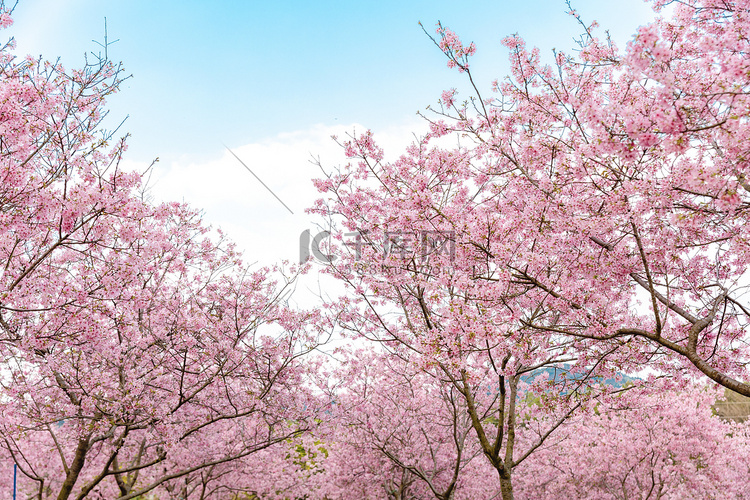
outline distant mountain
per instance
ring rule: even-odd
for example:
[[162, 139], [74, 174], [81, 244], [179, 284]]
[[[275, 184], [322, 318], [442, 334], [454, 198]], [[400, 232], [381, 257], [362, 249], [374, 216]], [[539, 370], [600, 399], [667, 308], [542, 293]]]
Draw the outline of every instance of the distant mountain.
[[[726, 420], [733, 420], [739, 422], [750, 420], [750, 398], [725, 388], [724, 395], [724, 400], [718, 401], [712, 406], [717, 415]], [[581, 378], [584, 374], [576, 373], [570, 373], [571, 365], [565, 365], [556, 368], [548, 367], [537, 369], [521, 379], [527, 383], [541, 375], [546, 374], [549, 380], [562, 381], [564, 377], [570, 380], [576, 380]], [[618, 381], [612, 378], [605, 379], [604, 383], [613, 387], [619, 388], [640, 379], [623, 374], [619, 374], [622, 379]]]
[[[585, 375], [582, 373], [571, 373], [572, 365], [567, 364], [557, 367], [547, 367], [538, 369], [521, 378], [523, 381], [528, 383], [541, 375], [546, 374], [549, 380], [560, 381], [564, 379], [571, 380], [580, 380]], [[618, 388], [622, 387], [639, 379], [618, 372], [620, 380], [613, 378], [604, 379], [603, 382], [607, 385]], [[597, 380], [597, 378], [592, 378], [592, 380]]]

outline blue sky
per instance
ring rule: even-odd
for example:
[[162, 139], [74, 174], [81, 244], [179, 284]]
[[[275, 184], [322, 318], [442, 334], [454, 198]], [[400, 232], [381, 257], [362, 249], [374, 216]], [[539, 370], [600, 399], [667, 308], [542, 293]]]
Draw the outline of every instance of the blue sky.
[[[264, 262], [278, 256], [294, 260], [299, 232], [312, 223], [302, 210], [316, 196], [310, 185], [310, 153], [334, 164], [343, 159], [328, 137], [331, 133], [370, 127], [396, 155], [410, 138], [409, 131], [420, 126], [414, 113], [437, 101], [442, 90], [453, 87], [466, 89], [460, 74], [447, 68], [443, 56], [417, 25], [420, 20], [429, 29], [439, 20], [479, 48], [471, 66], [482, 89], [507, 73], [507, 54], [499, 40], [515, 31], [549, 55], [552, 48], [570, 50], [580, 29], [562, 0], [496, 1], [283, 1], [267, 2], [104, 0], [19, 0], [10, 34], [17, 37], [19, 54], [41, 55], [50, 60], [59, 56], [67, 67], [81, 66], [84, 52], [97, 49], [91, 39], [102, 40], [106, 16], [110, 40], [119, 39], [108, 54], [134, 75], [109, 102], [113, 122], [129, 116], [122, 130], [132, 134], [128, 159], [137, 168], [160, 156], [155, 188], [158, 197], [182, 199], [205, 210], [208, 221], [226, 228], [241, 245]], [[639, 0], [573, 0], [573, 5], [586, 20], [596, 19], [623, 45], [637, 27], [654, 17], [649, 7]], [[223, 148], [229, 145], [296, 213], [290, 215]]]
[[[445, 67], [445, 60], [417, 25], [419, 20], [431, 29], [439, 19], [467, 41], [475, 41], [479, 49], [474, 66], [484, 85], [506, 73], [506, 54], [498, 41], [515, 31], [543, 49], [567, 49], [573, 46], [572, 38], [580, 31], [561, 0], [463, 2], [449, 1], [239, 1], [233, 2], [183, 1], [21, 0], [15, 14], [19, 52], [41, 54], [50, 59], [61, 55], [66, 66], [80, 66], [84, 52], [96, 48], [91, 39], [102, 39], [106, 16], [110, 39], [119, 39], [109, 53], [134, 76], [111, 103], [113, 115], [129, 117], [126, 129], [132, 133], [131, 154], [134, 159], [192, 157], [208, 157], [221, 151], [221, 142], [237, 146], [281, 133], [305, 129], [313, 125], [359, 122], [375, 130], [402, 120], [435, 101], [443, 89], [463, 84], [459, 75]], [[588, 19], [596, 19], [624, 41], [637, 25], [650, 17], [650, 9], [639, 0], [574, 1], [573, 5]]]

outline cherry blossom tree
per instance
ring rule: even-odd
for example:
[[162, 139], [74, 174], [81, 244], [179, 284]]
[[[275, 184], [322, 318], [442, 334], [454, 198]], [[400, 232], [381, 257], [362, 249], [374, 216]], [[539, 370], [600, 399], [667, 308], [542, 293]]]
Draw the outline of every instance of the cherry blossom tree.
[[[593, 396], [589, 382], [618, 371], [637, 371], [645, 367], [686, 380], [700, 372], [728, 388], [749, 396], [747, 330], [748, 308], [744, 303], [748, 257], [745, 140], [747, 71], [747, 2], [694, 1], [675, 4], [671, 20], [659, 19], [641, 29], [623, 51], [581, 21], [584, 33], [578, 54], [555, 53], [550, 67], [517, 36], [507, 37], [513, 75], [492, 85], [497, 97], [484, 98], [468, 64], [476, 49], [439, 24], [434, 41], [453, 67], [466, 75], [472, 96], [461, 103], [455, 89], [444, 92], [434, 114], [427, 115], [431, 132], [414, 143], [396, 161], [387, 161], [370, 131], [340, 143], [351, 162], [316, 182], [325, 197], [311, 210], [334, 223], [339, 240], [329, 252], [337, 256], [327, 270], [350, 287], [357, 297], [345, 303], [340, 323], [359, 337], [411, 350], [424, 369], [438, 368], [464, 398], [483, 453], [499, 474], [504, 498], [512, 498], [511, 471]], [[518, 390], [523, 375], [544, 367], [560, 367], [572, 366], [565, 390], [556, 390], [550, 408], [557, 416], [526, 451], [515, 450]], [[498, 398], [485, 408], [476, 402], [493, 374]]]
[[[680, 381], [659, 379], [633, 390], [622, 391], [597, 398], [595, 404], [565, 420], [543, 444], [513, 471], [514, 494], [521, 498], [555, 499], [564, 497], [593, 499], [632, 498], [747, 498], [745, 486], [750, 476], [747, 464], [748, 446], [748, 424], [720, 420], [712, 409], [721, 391], [698, 386], [682, 387]], [[358, 351], [346, 362], [346, 368], [333, 377], [335, 389], [329, 425], [320, 426], [321, 438], [308, 449], [326, 452], [312, 463], [313, 473], [303, 480], [298, 474], [299, 497], [326, 499], [373, 498], [414, 499], [441, 498], [464, 499], [498, 498], [502, 493], [489, 462], [483, 458], [462, 398], [456, 390], [396, 355]], [[524, 414], [516, 428], [517, 440], [523, 447], [537, 440], [538, 418], [545, 414], [520, 410]], [[517, 403], [523, 408], [544, 404], [543, 398], [529, 392]], [[269, 496], [261, 498], [289, 498], [294, 496]], [[456, 397], [445, 394], [446, 389], [454, 392]]]
[[[151, 204], [143, 189], [141, 175], [120, 168], [125, 142], [102, 130], [105, 99], [119, 88], [123, 74], [103, 55], [76, 72], [42, 60], [14, 58], [11, 43], [0, 49], [0, 421], [0, 460], [18, 465], [26, 498], [323, 498], [438, 498], [527, 497], [633, 498], [721, 495], [724, 487], [739, 499], [750, 472], [735, 464], [747, 462], [747, 425], [724, 423], [709, 415], [714, 393], [692, 388], [688, 380], [699, 374], [749, 397], [746, 294], [748, 258], [747, 63], [750, 1], [686, 0], [671, 7], [670, 16], [642, 27], [623, 51], [580, 20], [585, 33], [576, 55], [557, 53], [549, 66], [517, 36], [507, 37], [513, 75], [493, 85], [496, 97], [484, 98], [468, 64], [476, 49], [439, 24], [433, 39], [452, 67], [465, 74], [472, 96], [463, 102], [454, 88], [443, 93], [429, 120], [431, 131], [389, 162], [369, 131], [341, 143], [351, 162], [316, 183], [326, 197], [311, 209], [340, 227], [327, 272], [347, 285], [352, 294], [326, 306], [331, 315], [292, 308], [286, 298], [300, 269], [249, 269], [221, 233], [206, 228], [197, 212], [182, 204]], [[378, 350], [350, 358], [329, 377], [309, 355], [332, 320], [350, 337], [376, 342]], [[624, 386], [606, 380], [644, 367], [673, 379], [669, 387], [651, 379]], [[12, 23], [8, 13], [2, 13], [0, 28]]]
[[482, 461], [464, 400], [455, 387], [441, 382], [440, 378], [421, 370], [407, 359], [390, 353], [361, 350], [351, 353], [334, 376], [336, 385], [327, 388], [332, 404], [330, 424], [322, 427], [324, 441], [330, 449], [329, 457], [322, 466], [325, 471], [321, 478], [336, 489], [327, 493], [330, 498], [386, 497], [391, 499], [430, 498], [441, 500], [464, 497], [463, 491], [467, 485], [467, 468], [476, 469], [476, 462]]
[[437, 215], [460, 226], [472, 244], [486, 252], [491, 262], [506, 273], [506, 283], [522, 282], [548, 306], [544, 313], [521, 321], [530, 330], [565, 336], [588, 346], [587, 339], [606, 343], [628, 341], [634, 346], [629, 355], [631, 363], [650, 363], [662, 371], [700, 373], [736, 392], [749, 396], [747, 330], [747, 217], [748, 195], [746, 147], [747, 121], [747, 1], [690, 0], [682, 2], [653, 1], [656, 11], [671, 3], [670, 16], [641, 27], [623, 51], [611, 40], [598, 38], [593, 27], [580, 22], [585, 31], [578, 54], [554, 53], [554, 64], [544, 64], [538, 49], [529, 50], [517, 35], [503, 40], [510, 50], [511, 76], [494, 83], [495, 98], [483, 97], [473, 79], [468, 61], [475, 47], [463, 45], [455, 34], [439, 25], [435, 41], [453, 66], [466, 74], [474, 95], [462, 103], [455, 90], [445, 91], [435, 115], [429, 116], [432, 131], [426, 142], [453, 132], [461, 135], [463, 147], [441, 154], [464, 157], [456, 185], [477, 187], [470, 203], [484, 208], [484, 223], [471, 226], [447, 213]]
[[[0, 145], [0, 392], [0, 456], [5, 464], [16, 463], [21, 477], [21, 494], [29, 498], [135, 498], [157, 492], [172, 498], [217, 498], [243, 485], [226, 483], [228, 467], [258, 452], [282, 443], [310, 428], [319, 402], [308, 391], [307, 373], [315, 367], [299, 359], [317, 346], [315, 313], [295, 310], [286, 301], [298, 269], [249, 269], [221, 233], [206, 228], [196, 211], [177, 203], [154, 205], [144, 194], [139, 173], [123, 171], [119, 164], [126, 145], [102, 129], [105, 100], [122, 82], [121, 72], [102, 55], [80, 70], [68, 71], [59, 64], [13, 57], [11, 41], [0, 50], [2, 126]], [[0, 26], [12, 23], [8, 13], [1, 14]]]
[[[508, 274], [495, 263], [491, 255], [471, 240], [470, 230], [486, 231], [494, 238], [508, 232], [510, 221], [496, 222], [486, 208], [473, 202], [474, 196], [467, 187], [473, 182], [466, 168], [468, 157], [459, 153], [427, 148], [427, 139], [411, 147], [397, 162], [386, 163], [369, 133], [344, 143], [347, 156], [357, 159], [357, 165], [348, 165], [317, 184], [331, 198], [321, 201], [313, 210], [327, 218], [339, 218], [351, 237], [333, 253], [340, 255], [326, 270], [349, 286], [355, 297], [337, 302], [339, 325], [357, 337], [376, 341], [387, 349], [408, 351], [410, 361], [444, 385], [444, 390], [460, 398], [470, 418], [471, 427], [486, 460], [498, 474], [504, 500], [513, 498], [512, 473], [566, 420], [582, 406], [614, 389], [602, 383], [605, 376], [615, 376], [607, 359], [613, 352], [630, 348], [627, 341], [584, 350], [562, 336], [529, 330], [524, 322], [547, 313], [545, 301], [526, 282]], [[545, 404], [520, 408], [519, 401], [525, 390], [543, 398]], [[537, 423], [525, 435], [535, 437], [522, 442], [516, 433], [523, 419]], [[534, 374], [543, 369], [556, 370], [557, 376], [546, 380]], [[508, 243], [523, 248], [526, 240]]]
[[567, 421], [555, 436], [554, 444], [537, 453], [525, 466], [524, 474], [519, 474], [519, 489], [526, 498], [550, 499], [565, 498], [597, 499], [662, 498], [747, 498], [747, 483], [750, 473], [747, 463], [748, 450], [748, 425], [724, 422], [714, 415], [711, 407], [719, 392], [696, 387], [682, 391], [656, 384], [651, 394], [638, 394], [637, 401], [630, 398], [631, 393], [598, 408], [596, 413], [578, 416]]

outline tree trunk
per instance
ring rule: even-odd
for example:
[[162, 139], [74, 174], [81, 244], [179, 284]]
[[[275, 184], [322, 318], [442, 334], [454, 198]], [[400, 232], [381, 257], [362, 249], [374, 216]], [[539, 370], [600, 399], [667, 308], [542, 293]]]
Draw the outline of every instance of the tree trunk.
[[90, 435], [79, 439], [75, 455], [59, 493], [57, 500], [67, 500], [72, 491], [75, 484], [84, 465], [86, 455], [90, 445]]
[[511, 475], [510, 471], [501, 471], [500, 474], [500, 479], [502, 500], [513, 500], [513, 489], [511, 479]]

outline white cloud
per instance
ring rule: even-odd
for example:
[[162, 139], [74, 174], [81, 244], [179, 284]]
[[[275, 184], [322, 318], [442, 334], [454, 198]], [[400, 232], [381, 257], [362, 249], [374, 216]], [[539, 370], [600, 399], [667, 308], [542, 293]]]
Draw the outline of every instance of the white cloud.
[[[244, 252], [247, 261], [267, 265], [276, 263], [283, 259], [296, 263], [299, 258], [299, 235], [306, 229], [315, 230], [317, 218], [304, 212], [320, 195], [312, 184], [312, 178], [322, 177], [322, 172], [311, 160], [318, 157], [324, 168], [330, 169], [347, 162], [342, 149], [330, 138], [333, 134], [345, 140], [347, 133], [366, 131], [366, 127], [357, 124], [330, 126], [320, 124], [306, 130], [285, 133], [257, 142], [241, 145], [227, 145], [295, 214], [290, 213], [234, 156], [221, 145], [217, 145], [217, 156], [207, 161], [199, 162], [184, 158], [167, 165], [157, 164], [151, 180], [152, 193], [157, 201], [184, 201], [204, 211], [206, 222], [217, 227], [221, 227]], [[395, 125], [380, 131], [374, 129], [375, 140], [384, 148], [387, 158], [396, 159], [413, 139], [414, 132], [425, 133], [426, 125], [416, 118], [406, 123]], [[145, 166], [131, 163], [130, 168], [141, 168]]]

